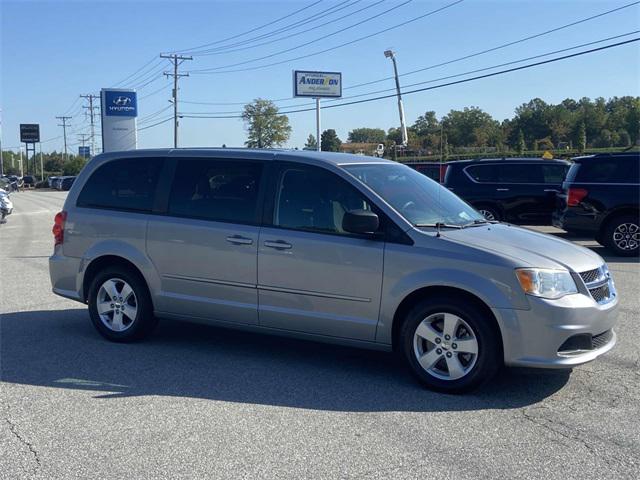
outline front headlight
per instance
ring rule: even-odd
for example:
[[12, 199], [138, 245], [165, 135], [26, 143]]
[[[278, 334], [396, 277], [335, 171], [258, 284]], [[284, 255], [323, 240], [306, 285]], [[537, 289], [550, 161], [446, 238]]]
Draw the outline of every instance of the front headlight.
[[557, 299], [570, 294], [578, 293], [577, 287], [570, 273], [565, 270], [542, 269], [534, 268], [522, 268], [516, 270], [516, 275], [521, 286], [526, 294], [549, 299]]

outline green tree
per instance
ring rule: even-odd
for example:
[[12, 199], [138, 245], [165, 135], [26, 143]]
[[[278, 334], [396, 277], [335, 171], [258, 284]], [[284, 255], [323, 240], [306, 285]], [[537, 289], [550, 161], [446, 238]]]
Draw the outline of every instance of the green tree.
[[586, 150], [587, 146], [587, 136], [586, 127], [584, 122], [579, 123], [578, 136], [578, 149], [580, 152], [584, 152]]
[[386, 135], [384, 130], [379, 128], [356, 128], [348, 133], [348, 142], [355, 143], [382, 143], [385, 141]]
[[452, 110], [442, 119], [442, 123], [447, 132], [449, 141], [453, 146], [476, 146], [495, 145], [500, 134], [500, 124], [496, 121], [487, 113], [477, 107], [465, 107], [462, 111]]
[[71, 176], [78, 175], [86, 163], [86, 159], [78, 156], [72, 156], [63, 164], [62, 171], [63, 175], [67, 175]]
[[309, 134], [309, 135], [306, 142], [304, 146], [305, 149], [310, 150], [316, 150], [317, 148], [317, 141], [314, 135], [313, 134]]
[[342, 142], [337, 135], [336, 131], [333, 129], [328, 129], [323, 131], [321, 135], [321, 150], [324, 151], [335, 152], [339, 151], [342, 144]]
[[518, 155], [522, 155], [526, 149], [526, 144], [524, 134], [523, 132], [520, 128], [518, 131], [517, 149]]
[[248, 133], [248, 138], [245, 144], [248, 148], [271, 148], [281, 146], [287, 142], [290, 137], [291, 131], [291, 127], [287, 116], [278, 114], [278, 108], [271, 100], [257, 99], [252, 103], [245, 105], [242, 116]]

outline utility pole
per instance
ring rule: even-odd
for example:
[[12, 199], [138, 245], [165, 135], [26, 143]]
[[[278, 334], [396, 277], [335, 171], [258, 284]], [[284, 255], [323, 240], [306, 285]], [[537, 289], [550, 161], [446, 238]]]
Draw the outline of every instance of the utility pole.
[[164, 72], [165, 77], [173, 77], [174, 84], [172, 93], [174, 110], [174, 148], [178, 148], [178, 77], [189, 76], [189, 73], [178, 73], [178, 67], [184, 60], [193, 60], [193, 56], [187, 56], [175, 54], [160, 54], [160, 57], [168, 59], [173, 63], [173, 72]]
[[91, 156], [95, 155], [95, 129], [94, 114], [94, 110], [99, 108], [98, 106], [94, 106], [93, 103], [94, 99], [98, 99], [98, 95], [89, 94], [84, 95], [80, 95], [80, 98], [88, 99], [89, 105], [87, 106], [83, 106], [86, 110], [87, 108], [90, 119], [90, 128], [91, 128], [90, 132], [91, 144]]
[[85, 147], [86, 142], [88, 138], [91, 138], [91, 135], [85, 134], [78, 134], [78, 138], [82, 145], [82, 147]]
[[384, 54], [386, 58], [391, 58], [393, 64], [397, 95], [398, 105], [399, 112], [401, 125], [402, 145], [406, 147], [408, 143], [407, 129], [406, 128], [404, 112], [398, 73], [396, 60], [395, 56], [395, 52], [391, 50], [386, 50]]
[[66, 129], [68, 125], [66, 121], [71, 119], [73, 117], [69, 116], [57, 116], [54, 118], [61, 120], [63, 124], [58, 124], [58, 126], [62, 126], [63, 128], [64, 144], [64, 156], [66, 162], [68, 160], [67, 149], [67, 140]]
[[41, 143], [39, 143], [39, 155], [40, 159], [41, 175], [41, 181], [44, 181], [43, 159], [42, 148]]

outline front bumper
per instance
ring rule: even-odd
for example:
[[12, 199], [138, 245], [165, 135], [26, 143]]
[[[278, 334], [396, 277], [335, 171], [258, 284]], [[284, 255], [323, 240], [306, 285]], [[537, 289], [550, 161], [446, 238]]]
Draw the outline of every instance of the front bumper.
[[[505, 365], [546, 368], [570, 368], [591, 361], [610, 350], [616, 344], [616, 336], [612, 329], [617, 321], [618, 297], [605, 304], [600, 305], [586, 294], [578, 293], [555, 300], [548, 300], [529, 296], [530, 310], [494, 309], [494, 313], [499, 320], [503, 340]], [[565, 350], [569, 339], [582, 339], [595, 337], [592, 348]]]

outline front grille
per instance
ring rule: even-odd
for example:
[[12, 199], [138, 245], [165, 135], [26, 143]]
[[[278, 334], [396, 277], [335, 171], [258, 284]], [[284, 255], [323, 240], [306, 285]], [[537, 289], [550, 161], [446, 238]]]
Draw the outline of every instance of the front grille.
[[610, 297], [610, 291], [609, 286], [610, 285], [606, 284], [589, 290], [590, 294], [597, 303], [601, 303], [607, 301]]
[[580, 275], [585, 284], [588, 284], [602, 279], [602, 273], [600, 268], [599, 268], [591, 270], [580, 273]]
[[600, 334], [592, 337], [592, 343], [593, 349], [597, 349], [601, 348], [610, 342], [613, 337], [613, 333], [612, 330], [608, 330]]
[[599, 268], [586, 271], [579, 273], [580, 276], [593, 299], [599, 304], [609, 303], [615, 296], [615, 290], [613, 286], [613, 282], [605, 264]]

